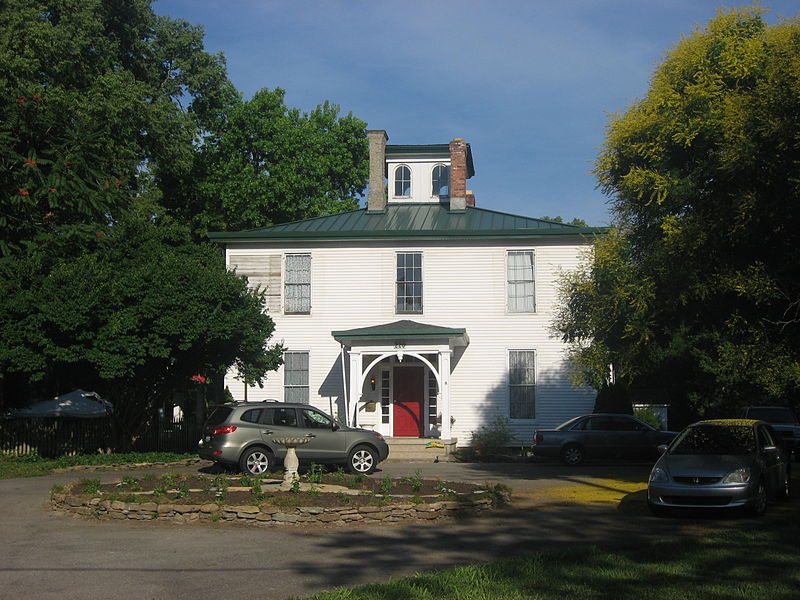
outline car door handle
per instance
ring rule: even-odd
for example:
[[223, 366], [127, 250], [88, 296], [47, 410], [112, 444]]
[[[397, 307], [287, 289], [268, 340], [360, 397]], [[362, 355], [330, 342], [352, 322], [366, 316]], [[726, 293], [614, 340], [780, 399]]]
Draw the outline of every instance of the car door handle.
[[271, 430], [262, 430], [262, 434], [269, 435], [273, 434], [273, 431]]
[[305, 435], [305, 437], [310, 438], [315, 438], [316, 436], [316, 435], [312, 433], [309, 433]]

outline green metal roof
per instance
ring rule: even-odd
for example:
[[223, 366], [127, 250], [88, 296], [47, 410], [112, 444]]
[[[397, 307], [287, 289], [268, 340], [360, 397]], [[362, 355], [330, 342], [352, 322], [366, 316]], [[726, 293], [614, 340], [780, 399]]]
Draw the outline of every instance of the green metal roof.
[[376, 326], [331, 332], [332, 336], [338, 340], [377, 339], [390, 338], [394, 339], [415, 340], [445, 338], [456, 340], [458, 345], [466, 345], [468, 341], [465, 328], [451, 328], [419, 323], [409, 320], [401, 320], [394, 322]]
[[284, 240], [374, 240], [397, 239], [434, 240], [496, 238], [591, 237], [605, 233], [605, 228], [589, 227], [585, 228], [473, 207], [467, 207], [465, 211], [451, 212], [446, 205], [436, 203], [414, 204], [401, 204], [389, 203], [385, 211], [372, 212], [362, 209], [263, 228], [233, 232], [215, 232], [207, 234], [211, 240], [221, 243]]
[[385, 152], [387, 156], [404, 155], [416, 155], [425, 156], [444, 155], [449, 156], [449, 144], [443, 144], [413, 145], [387, 145]]
[[[418, 157], [443, 157], [450, 158], [450, 153], [449, 144], [429, 144], [427, 145], [387, 145], [385, 153], [387, 158], [398, 158], [415, 156]], [[466, 143], [467, 179], [474, 176], [475, 172], [470, 143]]]

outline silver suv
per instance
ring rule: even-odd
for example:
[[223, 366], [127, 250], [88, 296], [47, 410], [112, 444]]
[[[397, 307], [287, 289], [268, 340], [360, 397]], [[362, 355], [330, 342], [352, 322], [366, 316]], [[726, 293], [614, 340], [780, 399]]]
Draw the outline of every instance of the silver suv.
[[272, 440], [282, 438], [308, 438], [308, 442], [297, 447], [296, 452], [300, 462], [333, 463], [344, 464], [353, 473], [371, 474], [379, 463], [388, 457], [389, 449], [382, 435], [373, 431], [352, 428], [341, 425], [328, 415], [310, 405], [267, 401], [263, 402], [235, 402], [217, 406], [208, 417], [198, 447], [199, 457], [228, 465], [238, 465], [243, 472], [255, 475], [264, 474], [274, 467], [276, 460], [282, 460], [286, 454], [286, 448]]

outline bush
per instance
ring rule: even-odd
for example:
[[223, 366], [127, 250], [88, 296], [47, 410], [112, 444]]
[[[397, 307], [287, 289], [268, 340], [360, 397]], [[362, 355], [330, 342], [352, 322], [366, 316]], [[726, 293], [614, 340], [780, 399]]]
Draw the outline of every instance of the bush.
[[486, 455], [500, 454], [506, 451], [507, 446], [513, 441], [514, 437], [508, 426], [508, 420], [503, 417], [495, 417], [489, 424], [472, 433], [472, 437], [471, 444], [474, 448], [477, 454]]

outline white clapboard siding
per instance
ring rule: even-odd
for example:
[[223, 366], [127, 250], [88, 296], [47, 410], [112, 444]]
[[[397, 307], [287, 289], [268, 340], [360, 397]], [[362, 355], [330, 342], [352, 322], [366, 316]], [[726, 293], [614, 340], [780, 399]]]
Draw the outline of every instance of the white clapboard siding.
[[259, 288], [265, 292], [265, 302], [268, 312], [273, 315], [281, 311], [281, 276], [282, 254], [230, 254], [228, 267], [239, 275], [246, 278], [251, 289]]
[[[590, 389], [572, 386], [565, 358], [567, 346], [550, 330], [558, 298], [558, 280], [564, 272], [574, 269], [586, 258], [587, 244], [579, 239], [554, 241], [545, 239], [502, 243], [487, 241], [449, 242], [344, 242], [278, 246], [274, 243], [252, 244], [240, 252], [234, 245], [228, 248], [229, 262], [242, 275], [244, 265], [251, 283], [259, 277], [255, 264], [271, 265], [285, 253], [308, 252], [312, 257], [311, 287], [312, 307], [310, 315], [287, 315], [270, 310], [276, 325], [273, 341], [283, 342], [287, 349], [310, 352], [310, 402], [325, 410], [342, 399], [341, 348], [330, 332], [377, 325], [405, 319], [433, 325], [466, 329], [470, 344], [453, 356], [450, 394], [453, 434], [462, 445], [468, 443], [472, 434], [495, 416], [508, 417], [507, 359], [509, 350], [535, 350], [537, 364], [536, 419], [509, 422], [519, 444], [529, 444], [534, 429], [554, 426], [576, 415], [592, 411], [595, 393]], [[535, 253], [536, 313], [508, 313], [506, 302], [506, 251], [531, 249]], [[395, 310], [396, 254], [399, 250], [423, 252], [423, 314], [397, 314]], [[264, 388], [248, 389], [248, 400], [283, 398], [282, 370], [270, 375]], [[242, 383], [231, 377], [226, 382], [236, 399], [243, 398]], [[378, 391], [366, 390], [362, 400], [378, 400]]]

